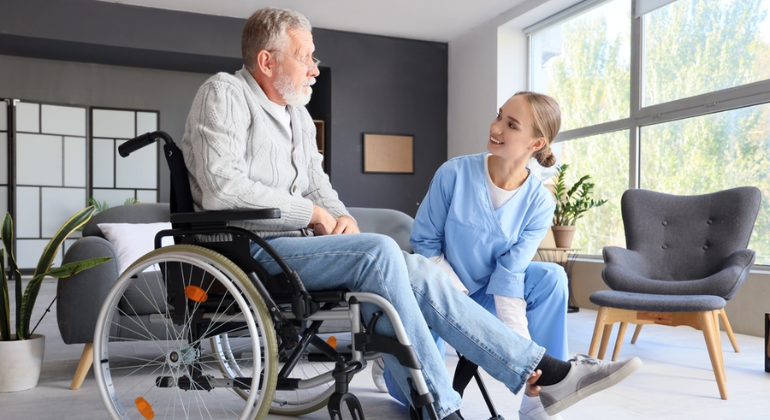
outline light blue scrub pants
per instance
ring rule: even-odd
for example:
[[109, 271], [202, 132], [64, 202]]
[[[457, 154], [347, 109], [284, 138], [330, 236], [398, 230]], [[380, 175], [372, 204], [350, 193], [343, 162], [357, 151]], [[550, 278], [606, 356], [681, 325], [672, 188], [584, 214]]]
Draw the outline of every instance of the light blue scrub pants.
[[[563, 268], [559, 265], [554, 263], [532, 262], [525, 271], [524, 290], [524, 298], [527, 303], [527, 311], [528, 329], [533, 341], [545, 347], [546, 353], [560, 360], [567, 360], [569, 356], [567, 344], [567, 328], [566, 319], [569, 293], [567, 276]], [[486, 286], [473, 293], [470, 297], [492, 314], [496, 316], [496, 309], [493, 295], [487, 295]], [[391, 376], [390, 369], [391, 365], [387, 363], [383, 375], [390, 395], [402, 403], [406, 404], [405, 396], [394, 384], [395, 379]], [[444, 340], [434, 334], [439, 351], [443, 358], [445, 350]], [[463, 355], [467, 357], [464, 352], [458, 349]]]
[[[543, 348], [517, 334], [500, 322], [490, 313], [455, 288], [438, 266], [421, 256], [404, 253], [392, 239], [383, 235], [363, 233], [359, 234], [293, 238], [277, 238], [267, 240], [300, 276], [309, 291], [339, 289], [376, 293], [391, 302], [399, 314], [407, 334], [422, 366], [422, 372], [434, 398], [434, 405], [440, 419], [461, 408], [462, 399], [452, 388], [452, 382], [429, 328], [515, 393], [519, 391], [544, 354]], [[401, 367], [392, 355], [383, 355], [391, 371], [393, 384], [403, 395], [410, 396], [407, 383], [408, 369]], [[252, 255], [271, 273], [280, 272], [279, 266], [262, 250], [252, 243]], [[388, 317], [384, 316], [376, 323], [375, 332], [396, 338]], [[378, 308], [366, 303], [361, 308], [367, 321]]]

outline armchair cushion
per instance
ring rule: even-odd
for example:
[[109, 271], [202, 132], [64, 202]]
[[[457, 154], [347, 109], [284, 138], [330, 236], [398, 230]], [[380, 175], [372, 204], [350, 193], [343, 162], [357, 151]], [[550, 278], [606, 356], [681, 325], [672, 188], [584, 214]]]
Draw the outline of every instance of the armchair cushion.
[[[691, 280], [677, 279], [673, 281], [647, 277], [644, 270], [637, 269], [639, 263], [633, 255], [639, 255], [633, 251], [605, 253], [606, 265], [602, 272], [603, 279], [612, 290], [650, 294], [681, 295], [708, 295], [721, 296], [727, 299], [731, 299], [746, 278], [754, 262], [755, 254], [754, 250], [742, 249], [731, 254], [717, 272], [704, 278]], [[621, 255], [625, 258], [616, 258]], [[608, 260], [608, 254], [612, 257]]]
[[589, 300], [598, 306], [615, 308], [636, 311], [662, 312], [667, 313], [710, 311], [720, 309], [724, 307], [726, 303], [724, 299], [718, 296], [706, 295], [690, 295], [678, 296], [654, 294], [648, 294], [634, 293], [611, 290], [603, 290], [594, 293], [590, 296]]

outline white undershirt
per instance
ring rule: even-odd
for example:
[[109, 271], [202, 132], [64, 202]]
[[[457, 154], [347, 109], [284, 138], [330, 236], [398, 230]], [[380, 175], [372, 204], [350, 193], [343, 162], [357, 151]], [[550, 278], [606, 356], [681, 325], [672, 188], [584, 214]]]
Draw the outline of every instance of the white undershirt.
[[291, 127], [291, 121], [288, 106], [279, 105], [271, 101], [267, 101], [269, 107], [271, 107], [273, 112], [281, 126], [285, 129], [289, 136], [289, 137], [293, 137]]
[[490, 197], [494, 210], [498, 209], [501, 207], [516, 194], [520, 187], [513, 190], [505, 190], [496, 186], [492, 180], [490, 175], [488, 162], [491, 155], [488, 154], [484, 156], [484, 166], [487, 185]]

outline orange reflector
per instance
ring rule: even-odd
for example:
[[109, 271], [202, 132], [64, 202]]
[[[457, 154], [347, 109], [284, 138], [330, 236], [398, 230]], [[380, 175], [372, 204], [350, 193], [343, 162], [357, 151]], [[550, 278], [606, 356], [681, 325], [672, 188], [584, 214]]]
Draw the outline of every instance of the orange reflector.
[[189, 299], [196, 302], [201, 303], [205, 302], [208, 298], [207, 294], [201, 287], [191, 285], [184, 288], [186, 297]]
[[335, 336], [330, 336], [326, 341], [329, 346], [336, 349], [337, 344], [337, 340]]
[[154, 412], [151, 405], [142, 397], [138, 397], [135, 401], [138, 410], [143, 417], [149, 420], [154, 419]]

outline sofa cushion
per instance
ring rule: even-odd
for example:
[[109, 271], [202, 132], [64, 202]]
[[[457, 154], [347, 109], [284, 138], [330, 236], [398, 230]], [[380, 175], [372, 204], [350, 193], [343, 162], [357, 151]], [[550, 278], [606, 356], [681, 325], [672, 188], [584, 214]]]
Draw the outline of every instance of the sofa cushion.
[[[153, 250], [155, 237], [158, 232], [165, 229], [172, 229], [171, 222], [162, 222], [160, 223], [101, 223], [97, 225], [106, 238], [114, 247], [118, 256], [119, 268], [119, 273], [123, 272], [135, 261], [145, 254]], [[173, 245], [173, 237], [164, 237], [162, 240], [162, 246]], [[146, 271], [152, 271], [149, 267]]]

